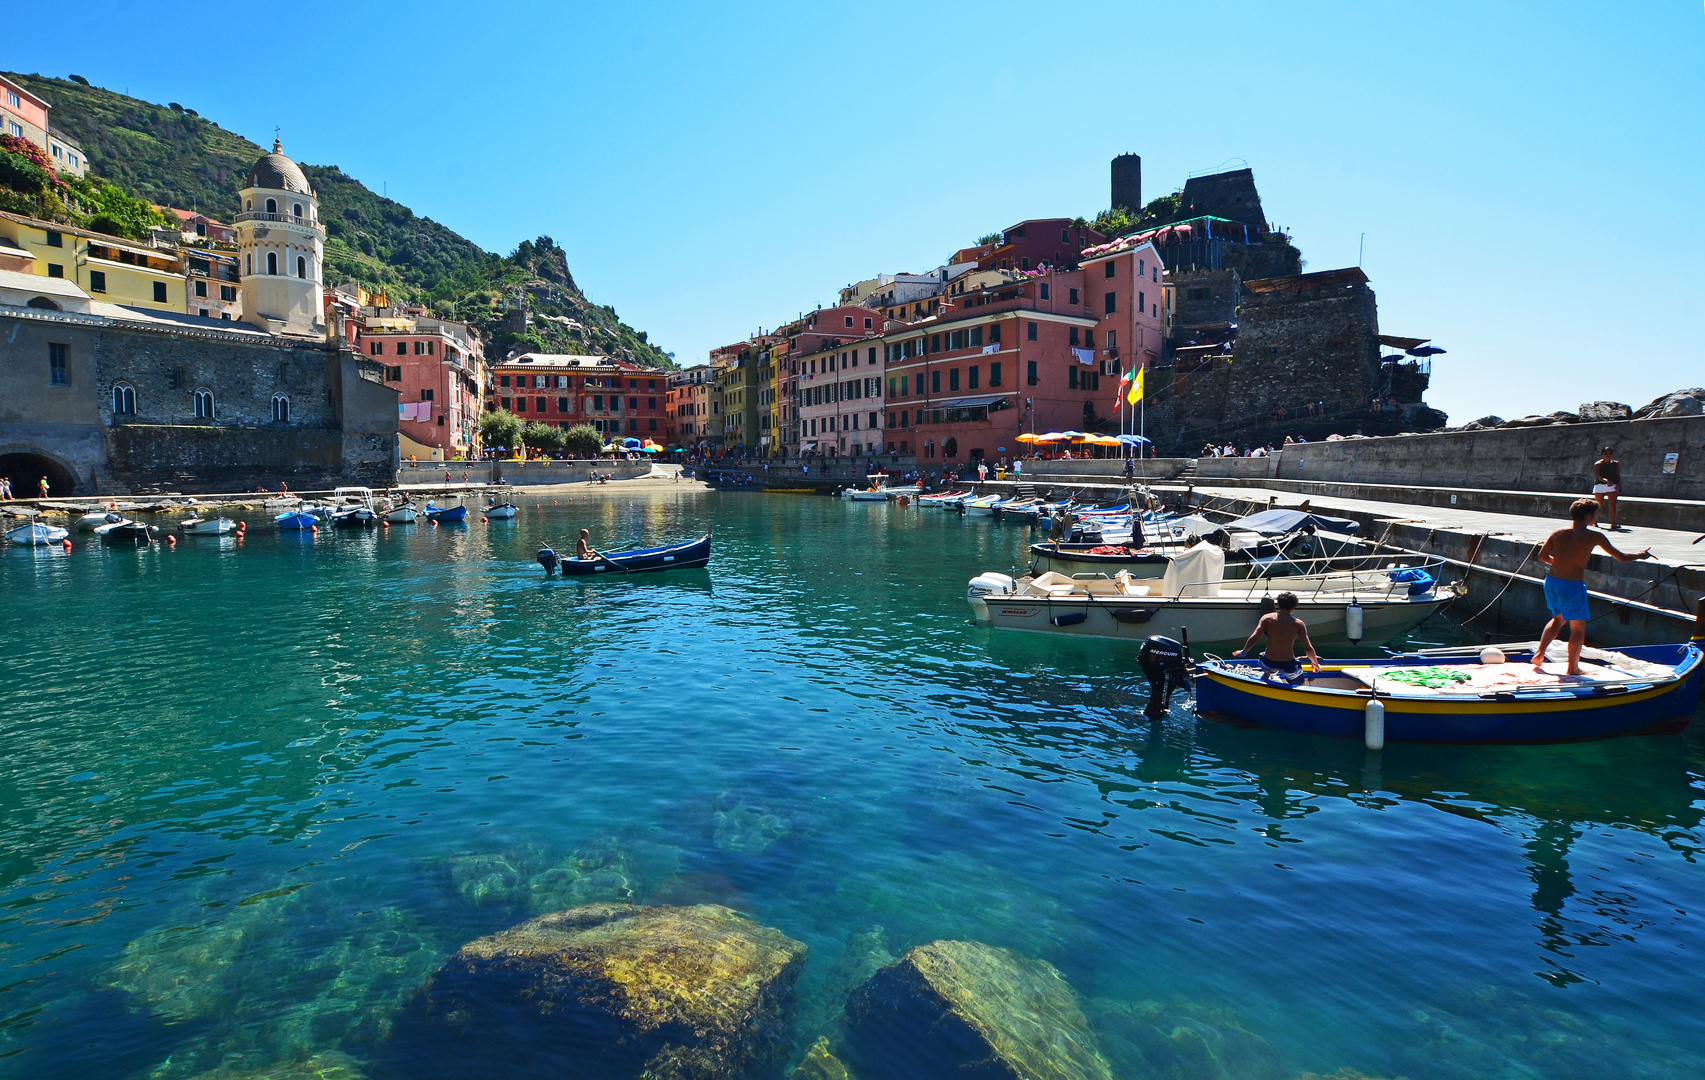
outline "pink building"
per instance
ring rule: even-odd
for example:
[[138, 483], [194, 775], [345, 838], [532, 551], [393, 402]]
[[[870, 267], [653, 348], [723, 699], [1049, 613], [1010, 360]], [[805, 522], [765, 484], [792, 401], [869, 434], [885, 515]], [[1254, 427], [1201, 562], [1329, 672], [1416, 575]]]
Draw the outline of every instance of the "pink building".
[[813, 312], [789, 329], [789, 353], [777, 379], [785, 384], [783, 395], [793, 407], [785, 414], [782, 432], [783, 447], [790, 453], [826, 456], [862, 456], [879, 452], [882, 447], [882, 314], [875, 309], [858, 305], [842, 305]]
[[355, 348], [384, 366], [384, 383], [399, 390], [399, 432], [405, 440], [401, 456], [445, 460], [477, 456], [477, 420], [481, 407], [484, 360], [483, 347], [476, 333], [464, 324], [423, 316], [417, 309], [363, 308]]
[[1151, 364], [1161, 357], [1164, 328], [1163, 267], [1157, 250], [1151, 241], [1127, 238], [1086, 249], [1080, 261], [1085, 299], [1097, 319], [1098, 369], [1117, 380], [1120, 372]]

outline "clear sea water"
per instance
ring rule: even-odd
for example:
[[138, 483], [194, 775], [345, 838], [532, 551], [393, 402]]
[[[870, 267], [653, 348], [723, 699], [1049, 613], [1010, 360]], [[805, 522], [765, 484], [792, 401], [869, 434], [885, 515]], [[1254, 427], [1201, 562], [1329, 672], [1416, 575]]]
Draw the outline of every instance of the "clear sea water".
[[[184, 540], [175, 549], [5, 553], [0, 565], [0, 1061], [0, 1077], [174, 1077], [257, 1069], [335, 1051], [365, 1061], [410, 993], [457, 945], [540, 912], [594, 899], [727, 903], [811, 946], [801, 989], [800, 1047], [828, 1027], [853, 980], [906, 947], [940, 938], [972, 938], [1046, 959], [1066, 974], [1090, 1012], [1139, 1004], [1208, 1039], [1242, 1030], [1269, 1044], [1285, 1076], [1338, 1070], [1420, 1078], [1696, 1077], [1704, 1073], [1705, 754], [1698, 734], [1557, 747], [1385, 749], [1200, 723], [1183, 704], [1150, 723], [1131, 646], [992, 631], [971, 624], [962, 591], [969, 576], [1022, 561], [1024, 530], [930, 511], [802, 497], [664, 491], [527, 505], [516, 522], [303, 537], [252, 525], [246, 541]], [[531, 556], [543, 540], [566, 548], [583, 522], [600, 540], [681, 538], [716, 526], [710, 573], [546, 582]], [[1260, 1075], [1209, 1059], [1166, 1075]], [[1422, 639], [1452, 640], [1450, 625], [1429, 625]]]

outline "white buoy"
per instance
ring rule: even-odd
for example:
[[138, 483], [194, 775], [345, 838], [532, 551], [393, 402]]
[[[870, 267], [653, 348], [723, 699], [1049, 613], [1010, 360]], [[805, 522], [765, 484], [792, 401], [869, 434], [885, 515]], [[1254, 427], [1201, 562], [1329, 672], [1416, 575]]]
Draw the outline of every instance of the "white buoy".
[[1352, 643], [1359, 643], [1363, 636], [1363, 608], [1357, 603], [1350, 603], [1345, 610], [1345, 627], [1347, 639]]
[[1382, 750], [1385, 739], [1385, 710], [1382, 702], [1376, 698], [1372, 698], [1366, 704], [1364, 714], [1364, 738], [1366, 747], [1371, 750]]

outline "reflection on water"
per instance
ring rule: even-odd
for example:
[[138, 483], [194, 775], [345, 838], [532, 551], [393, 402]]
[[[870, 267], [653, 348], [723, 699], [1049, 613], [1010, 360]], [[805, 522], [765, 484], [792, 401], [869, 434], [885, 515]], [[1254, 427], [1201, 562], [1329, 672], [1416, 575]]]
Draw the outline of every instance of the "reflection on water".
[[[1372, 1076], [1693, 1077], [1705, 1066], [1691, 911], [1701, 907], [1701, 755], [1697, 735], [1559, 747], [1363, 747], [1196, 721], [1184, 701], [1151, 723], [1129, 645], [988, 631], [969, 623], [964, 580], [1023, 557], [1023, 530], [919, 510], [811, 498], [670, 494], [523, 503], [517, 522], [307, 536], [258, 530], [244, 541], [0, 559], [10, 676], [0, 699], [0, 1075], [188, 1077], [306, 1062], [325, 1076], [376, 1070], [399, 1010], [457, 947], [545, 912], [600, 902], [726, 905], [811, 947], [799, 979], [795, 1054], [844, 1052], [847, 997], [914, 947], [941, 940], [979, 941], [1058, 969], [1114, 1076], [1295, 1076], [1350, 1067]], [[716, 531], [713, 571], [639, 581], [544, 579], [530, 557], [587, 523], [603, 546]]]

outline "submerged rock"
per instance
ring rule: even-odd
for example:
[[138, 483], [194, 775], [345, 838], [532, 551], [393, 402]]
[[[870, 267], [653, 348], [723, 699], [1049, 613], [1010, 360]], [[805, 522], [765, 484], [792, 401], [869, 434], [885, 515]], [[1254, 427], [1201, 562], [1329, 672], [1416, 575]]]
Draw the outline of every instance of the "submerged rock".
[[1120, 1002], [1101, 1000], [1090, 1003], [1091, 1022], [1101, 1036], [1105, 1052], [1122, 1076], [1171, 1080], [1283, 1080], [1284, 1074], [1278, 1054], [1264, 1039], [1248, 1031], [1231, 1012], [1190, 1002]]
[[790, 822], [784, 817], [759, 804], [749, 802], [742, 796], [725, 793], [718, 798], [713, 813], [715, 823], [714, 842], [719, 849], [754, 855], [761, 854], [773, 844], [788, 834], [791, 828]]
[[534, 1075], [554, 1068], [587, 1078], [757, 1078], [779, 1076], [791, 1046], [795, 986], [807, 952], [805, 945], [719, 905], [651, 909], [625, 904], [594, 904], [545, 915], [463, 946], [415, 995], [392, 1040], [398, 1075], [465, 1076]]
[[198, 1075], [191, 1080], [364, 1080], [358, 1061], [339, 1053], [327, 1052], [304, 1059], [278, 1063], [257, 1069], [238, 1069], [218, 1068]]
[[834, 1054], [826, 1037], [820, 1037], [798, 1064], [788, 1074], [789, 1080], [855, 1080], [843, 1062]]
[[896, 962], [880, 970], [852, 994], [846, 1006], [848, 1050], [854, 1068], [869, 1077], [930, 1077], [956, 1075], [1021, 1080], [1111, 1080], [1111, 1072], [1078, 1005], [1076, 995], [1059, 971], [1046, 962], [978, 942], [939, 941], [909, 950]]
[[[1296, 1080], [1385, 1080], [1385, 1078], [1377, 1077], [1346, 1067], [1342, 1067], [1330, 1074], [1321, 1075], [1310, 1072], [1301, 1074]], [[1393, 1080], [1405, 1080], [1405, 1078], [1399, 1077]]]

